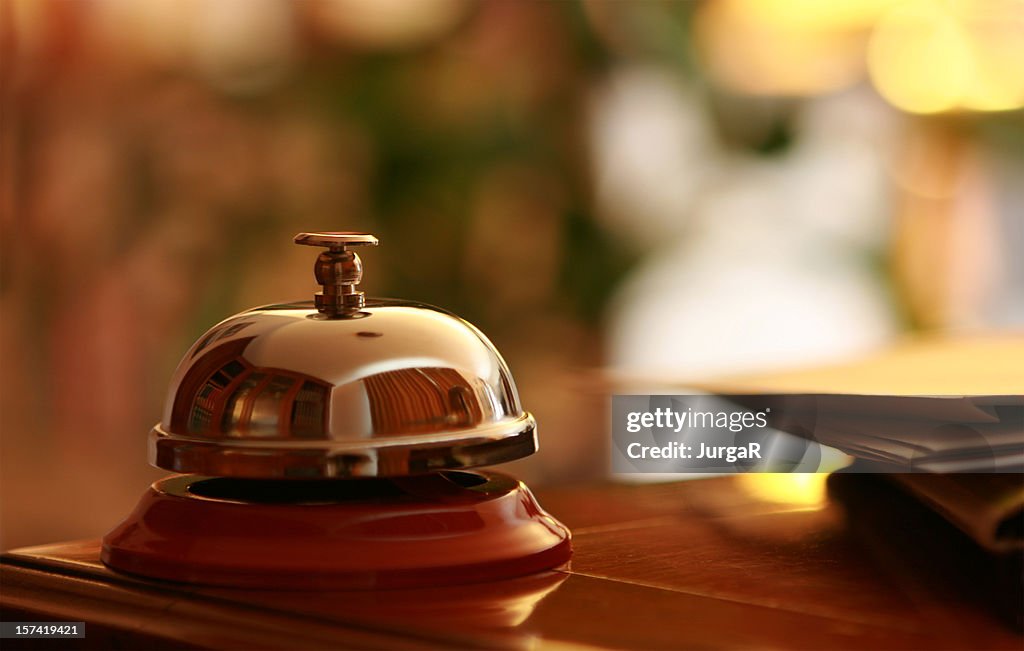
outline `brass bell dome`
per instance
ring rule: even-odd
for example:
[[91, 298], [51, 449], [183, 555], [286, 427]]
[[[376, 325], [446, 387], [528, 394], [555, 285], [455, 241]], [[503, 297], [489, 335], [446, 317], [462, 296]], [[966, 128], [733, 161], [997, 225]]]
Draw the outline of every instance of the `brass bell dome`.
[[377, 244], [375, 237], [362, 233], [305, 233], [295, 236], [295, 243], [327, 247], [314, 264], [317, 279], [323, 288], [314, 301], [265, 306], [237, 314], [213, 327], [190, 348], [174, 373], [161, 422], [150, 433], [150, 462], [161, 468], [184, 473], [247, 478], [310, 478], [398, 476], [503, 463], [532, 454], [537, 448], [534, 418], [522, 409], [509, 369], [491, 342], [471, 324], [437, 307], [404, 301], [366, 298], [355, 288], [362, 276], [362, 263], [350, 247]]

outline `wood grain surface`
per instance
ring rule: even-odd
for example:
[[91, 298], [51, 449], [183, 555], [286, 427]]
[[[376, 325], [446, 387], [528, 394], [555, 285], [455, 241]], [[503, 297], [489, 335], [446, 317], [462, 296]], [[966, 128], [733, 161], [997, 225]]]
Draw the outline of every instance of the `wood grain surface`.
[[[823, 477], [754, 475], [647, 485], [608, 484], [537, 491], [543, 506], [573, 530], [575, 553], [570, 564], [558, 570], [507, 581], [403, 591], [328, 592], [244, 591], [147, 580], [111, 572], [99, 562], [97, 540], [23, 549], [4, 554], [1, 599], [4, 619], [86, 621], [87, 637], [81, 648], [517, 648], [536, 647], [657, 649], [809, 648], [820, 649], [1022, 649], [1024, 638], [988, 601], [963, 586], [965, 581], [983, 585], [986, 556], [971, 556], [958, 532], [922, 514], [912, 517], [890, 512], [880, 530], [836, 492], [827, 500]], [[883, 511], [899, 502], [881, 480], [852, 478], [844, 488]], [[928, 545], [956, 549], [954, 560], [930, 550]], [[924, 531], [930, 543], [913, 542]]]

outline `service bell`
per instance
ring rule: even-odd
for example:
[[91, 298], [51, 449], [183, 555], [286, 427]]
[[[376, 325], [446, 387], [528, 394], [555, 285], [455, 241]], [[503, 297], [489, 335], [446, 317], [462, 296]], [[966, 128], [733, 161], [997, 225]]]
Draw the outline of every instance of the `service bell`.
[[313, 267], [321, 290], [312, 301], [265, 306], [237, 314], [214, 326], [191, 347], [173, 375], [162, 419], [150, 433], [150, 461], [158, 467], [185, 474], [156, 482], [128, 519], [104, 538], [103, 561], [115, 569], [156, 578], [233, 586], [331, 588], [401, 587], [505, 578], [547, 569], [566, 561], [570, 555], [569, 530], [545, 513], [522, 483], [500, 473], [467, 471], [524, 457], [537, 451], [536, 422], [523, 410], [509, 369], [491, 342], [473, 325], [437, 307], [400, 300], [366, 298], [358, 289], [363, 267], [354, 247], [379, 244], [375, 237], [366, 233], [324, 232], [297, 234], [295, 243], [324, 247]]

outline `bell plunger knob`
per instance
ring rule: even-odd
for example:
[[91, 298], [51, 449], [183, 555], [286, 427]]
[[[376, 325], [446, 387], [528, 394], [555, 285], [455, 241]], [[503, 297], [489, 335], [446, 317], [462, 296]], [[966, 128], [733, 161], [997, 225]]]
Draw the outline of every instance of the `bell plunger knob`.
[[319, 312], [329, 317], [343, 317], [357, 312], [362, 309], [365, 303], [364, 293], [356, 289], [362, 278], [362, 265], [360, 257], [348, 248], [363, 245], [378, 245], [377, 238], [367, 233], [355, 232], [313, 232], [297, 234], [293, 239], [296, 244], [325, 247], [327, 249], [318, 256], [314, 268], [316, 280], [322, 287], [322, 291], [315, 294], [315, 304]]

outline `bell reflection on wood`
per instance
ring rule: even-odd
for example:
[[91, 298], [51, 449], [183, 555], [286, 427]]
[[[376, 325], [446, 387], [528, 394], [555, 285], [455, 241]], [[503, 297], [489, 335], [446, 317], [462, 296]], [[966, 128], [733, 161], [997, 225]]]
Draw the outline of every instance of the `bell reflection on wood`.
[[[539, 603], [570, 577], [566, 572], [541, 572], [532, 575], [468, 586], [443, 586], [431, 588], [426, 595], [424, 589], [394, 590], [352, 593], [336, 592], [324, 593], [316, 608], [317, 614], [338, 617], [386, 626], [399, 622], [405, 626], [426, 631], [442, 632], [515, 628], [527, 621]], [[310, 609], [309, 597], [306, 593], [249, 591], [248, 596], [254, 602], [264, 601], [275, 607], [292, 607], [301, 612]]]

